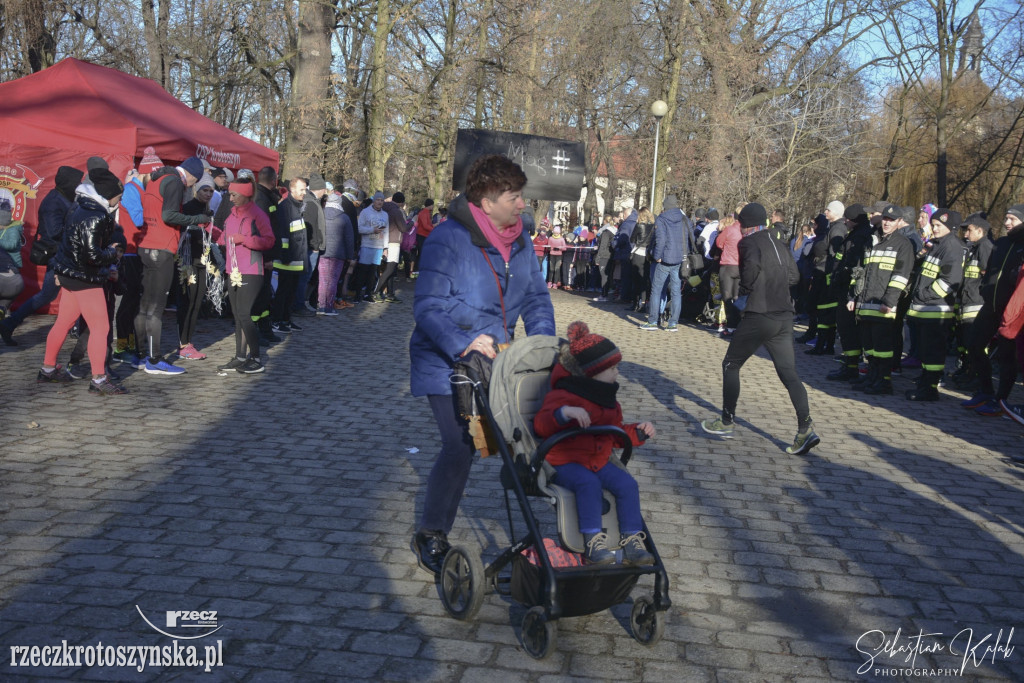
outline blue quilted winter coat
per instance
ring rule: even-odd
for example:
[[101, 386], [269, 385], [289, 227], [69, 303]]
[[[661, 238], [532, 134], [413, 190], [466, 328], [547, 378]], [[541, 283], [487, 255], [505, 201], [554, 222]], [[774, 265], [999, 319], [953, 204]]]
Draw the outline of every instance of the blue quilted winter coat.
[[[414, 396], [452, 394], [449, 379], [453, 363], [479, 334], [492, 334], [500, 342], [511, 341], [518, 319], [522, 317], [527, 335], [556, 335], [553, 307], [531, 243], [525, 232], [513, 245], [509, 262], [505, 262], [499, 251], [488, 242], [473, 218], [464, 195], [460, 195], [449, 205], [449, 218], [434, 229], [423, 244], [413, 307], [415, 326], [410, 342], [411, 390]], [[505, 312], [503, 317], [499, 284], [503, 295]]]

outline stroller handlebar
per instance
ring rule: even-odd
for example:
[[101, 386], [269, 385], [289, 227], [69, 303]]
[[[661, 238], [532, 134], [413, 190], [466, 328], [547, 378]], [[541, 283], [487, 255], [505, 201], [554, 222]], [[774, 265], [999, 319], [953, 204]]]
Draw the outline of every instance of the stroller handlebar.
[[552, 447], [564, 440], [585, 434], [616, 436], [623, 450], [620, 459], [623, 465], [627, 465], [632, 454], [632, 443], [627, 433], [621, 428], [610, 425], [600, 425], [586, 428], [577, 428], [561, 431], [545, 439], [538, 445], [535, 453], [530, 463], [531, 470], [536, 473]]

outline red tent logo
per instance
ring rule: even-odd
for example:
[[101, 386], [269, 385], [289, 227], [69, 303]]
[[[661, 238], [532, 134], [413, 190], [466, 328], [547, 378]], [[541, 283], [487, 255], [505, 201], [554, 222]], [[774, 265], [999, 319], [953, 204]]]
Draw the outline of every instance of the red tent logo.
[[12, 221], [20, 221], [25, 215], [27, 200], [35, 198], [38, 190], [45, 178], [38, 176], [32, 169], [17, 163], [13, 167], [5, 163], [0, 163], [0, 200], [6, 199], [12, 208]]

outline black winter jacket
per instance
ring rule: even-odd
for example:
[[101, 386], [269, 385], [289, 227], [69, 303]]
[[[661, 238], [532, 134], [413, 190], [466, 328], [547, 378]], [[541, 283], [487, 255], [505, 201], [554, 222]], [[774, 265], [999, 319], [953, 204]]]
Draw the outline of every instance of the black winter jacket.
[[793, 303], [790, 293], [790, 287], [799, 283], [800, 274], [787, 245], [773, 237], [769, 230], [762, 230], [742, 238], [738, 243], [740, 277], [739, 294], [748, 298], [743, 313], [780, 314], [793, 314]]
[[826, 238], [827, 248], [827, 252], [825, 270], [826, 275], [830, 275], [835, 271], [837, 260], [837, 255], [842, 251], [842, 247], [848, 231], [844, 219], [840, 219], [829, 224], [828, 231]]
[[[877, 233], [878, 241], [868, 250], [864, 260], [863, 272], [851, 281], [850, 300], [856, 300], [856, 311], [861, 317], [894, 319], [897, 315], [895, 309], [902, 294], [907, 290], [914, 266], [914, 249], [912, 243], [897, 230], [888, 235]], [[887, 313], [882, 313], [881, 309], [883, 305], [891, 310]], [[859, 295], [853, 296], [859, 289]]]
[[275, 211], [271, 216], [271, 221], [276, 240], [275, 246], [276, 250], [274, 264], [275, 269], [301, 272], [308, 257], [308, 246], [307, 227], [303, 217], [303, 205], [290, 196], [278, 203]]
[[921, 264], [913, 292], [908, 316], [925, 319], [950, 319], [954, 316], [952, 307], [963, 278], [964, 244], [954, 235], [948, 234], [943, 237], [932, 240], [932, 246]]
[[960, 320], [972, 320], [976, 318], [982, 307], [984, 301], [981, 293], [982, 281], [986, 274], [994, 246], [993, 242], [987, 236], [974, 243], [965, 243], [963, 284], [960, 291], [959, 306]]
[[863, 266], [865, 256], [872, 243], [873, 230], [869, 222], [865, 221], [855, 225], [846, 235], [841, 246], [835, 255], [832, 277], [833, 290], [836, 294], [836, 301], [845, 301], [854, 269]]
[[981, 289], [981, 293], [986, 305], [995, 313], [997, 320], [1001, 319], [1003, 313], [1016, 287], [1016, 277], [1024, 261], [1024, 226], [1020, 226], [995, 242]]
[[50, 263], [55, 274], [63, 278], [70, 278], [97, 285], [101, 285], [107, 281], [111, 266], [117, 259], [116, 250], [110, 245], [116, 241], [124, 241], [113, 215], [91, 197], [80, 195], [68, 221], [60, 247]]
[[654, 230], [654, 223], [637, 223], [634, 227], [630, 235], [630, 241], [632, 245], [631, 254], [631, 260], [639, 265], [643, 263], [648, 257], [647, 249], [653, 236]]

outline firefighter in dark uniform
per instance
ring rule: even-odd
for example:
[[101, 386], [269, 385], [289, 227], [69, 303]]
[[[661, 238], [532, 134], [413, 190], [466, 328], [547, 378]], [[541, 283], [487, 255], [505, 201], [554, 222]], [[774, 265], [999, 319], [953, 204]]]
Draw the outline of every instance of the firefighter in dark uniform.
[[[914, 248], [915, 256], [915, 262], [913, 272], [917, 272], [927, 252], [924, 242], [916, 227], [918, 211], [913, 206], [903, 206], [902, 211], [902, 218], [898, 232], [909, 240]], [[910, 304], [911, 293], [909, 288], [900, 299], [897, 305], [896, 322], [893, 330], [894, 334], [893, 346], [894, 356], [893, 371], [902, 373], [901, 362], [903, 356], [905, 323]]]
[[891, 371], [894, 360], [893, 340], [897, 304], [907, 289], [913, 269], [915, 253], [913, 245], [898, 229], [903, 213], [900, 207], [887, 205], [881, 215], [881, 223], [873, 238], [873, 245], [866, 254], [862, 273], [851, 283], [851, 299], [847, 306], [848, 310], [855, 308], [862, 343], [869, 366], [868, 373], [852, 384], [867, 394], [892, 394]]
[[836, 255], [840, 252], [847, 233], [847, 227], [843, 217], [844, 205], [837, 200], [829, 203], [824, 214], [829, 223], [828, 232], [825, 239], [827, 243], [827, 253], [825, 263], [825, 288], [818, 300], [817, 309], [817, 327], [818, 333], [815, 346], [805, 352], [812, 355], [831, 355], [834, 351], [836, 332], [836, 311], [838, 304], [838, 292], [831, 287], [832, 274], [836, 266]]
[[957, 311], [959, 367], [952, 378], [957, 387], [963, 390], [973, 390], [978, 388], [979, 381], [976, 367], [972, 367], [970, 356], [968, 351], [974, 323], [982, 307], [981, 285], [994, 245], [990, 237], [991, 226], [979, 213], [968, 217], [964, 236], [965, 246], [963, 283], [960, 289]]
[[848, 231], [840, 249], [836, 255], [836, 264], [832, 274], [831, 286], [836, 300], [842, 303], [836, 310], [836, 323], [843, 349], [843, 364], [839, 369], [827, 375], [827, 380], [850, 381], [860, 378], [858, 367], [862, 353], [861, 342], [858, 334], [857, 319], [853, 308], [846, 305], [850, 288], [855, 273], [862, 270], [864, 257], [872, 242], [872, 229], [865, 208], [860, 204], [854, 204], [845, 209], [844, 215]]
[[945, 367], [947, 337], [954, 317], [953, 304], [963, 279], [963, 242], [951, 231], [960, 227], [961, 217], [957, 212], [942, 208], [933, 213], [931, 221], [933, 233], [932, 247], [922, 264], [915, 284], [908, 316], [915, 319], [919, 332], [919, 349], [922, 366], [922, 373], [916, 388], [906, 392], [907, 399], [915, 401], [935, 401], [939, 399], [937, 388]]

